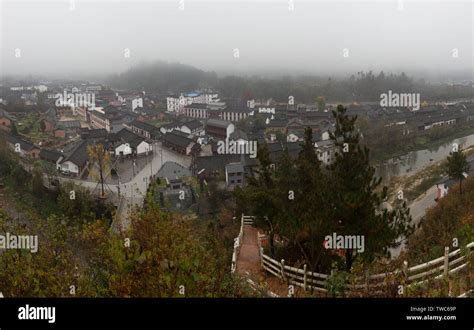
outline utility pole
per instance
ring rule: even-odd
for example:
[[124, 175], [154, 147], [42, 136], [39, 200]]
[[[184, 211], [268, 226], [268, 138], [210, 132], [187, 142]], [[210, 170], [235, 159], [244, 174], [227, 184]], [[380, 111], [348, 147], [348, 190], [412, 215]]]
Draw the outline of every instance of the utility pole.
[[163, 166], [163, 151], [161, 148], [160, 151], [161, 157], [161, 161], [160, 165]]
[[117, 187], [119, 200], [120, 198], [120, 175], [118, 174], [118, 170], [116, 169], [117, 176], [118, 180], [118, 185]]
[[150, 178], [153, 178], [153, 163], [154, 153], [154, 149], [152, 145], [151, 159], [150, 161], [151, 169], [151, 173]]

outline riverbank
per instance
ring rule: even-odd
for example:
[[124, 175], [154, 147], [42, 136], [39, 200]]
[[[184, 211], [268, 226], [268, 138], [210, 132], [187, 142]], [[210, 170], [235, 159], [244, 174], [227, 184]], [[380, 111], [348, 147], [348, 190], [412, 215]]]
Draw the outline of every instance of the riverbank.
[[419, 151], [426, 149], [434, 149], [452, 141], [453, 140], [462, 138], [466, 136], [474, 134], [474, 127], [470, 127], [463, 130], [455, 130], [450, 134], [441, 138], [433, 140], [429, 140], [427, 137], [421, 136], [414, 139], [410, 144], [406, 144], [405, 149], [396, 149], [384, 148], [382, 152], [376, 152], [378, 151], [371, 152], [371, 162], [374, 164], [378, 164], [390, 160], [390, 159], [404, 157], [406, 154]]
[[[388, 193], [393, 201], [397, 195], [402, 190], [404, 199], [410, 202], [414, 200], [446, 176], [446, 165], [447, 159], [442, 159], [444, 160], [435, 163], [411, 175], [407, 174], [408, 175], [395, 176], [390, 179], [388, 186]], [[474, 146], [471, 146], [463, 150], [467, 157], [474, 155]]]

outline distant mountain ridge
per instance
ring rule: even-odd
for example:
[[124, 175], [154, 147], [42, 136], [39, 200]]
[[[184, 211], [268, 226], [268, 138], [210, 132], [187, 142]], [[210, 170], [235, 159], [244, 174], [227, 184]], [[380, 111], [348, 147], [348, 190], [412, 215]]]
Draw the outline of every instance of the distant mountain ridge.
[[361, 71], [346, 78], [335, 78], [319, 76], [301, 75], [266, 78], [256, 75], [250, 76], [222, 75], [218, 76], [216, 72], [201, 70], [190, 65], [160, 61], [138, 64], [123, 73], [109, 76], [105, 84], [116, 88], [140, 91], [142, 90], [177, 94], [205, 88], [215, 89], [224, 97], [251, 99], [253, 98], [264, 99], [271, 98], [280, 102], [286, 102], [289, 96], [293, 96], [298, 102], [314, 103], [318, 96], [324, 96], [328, 102], [361, 102], [365, 101], [380, 102], [381, 95], [390, 91], [400, 93], [420, 93], [422, 100], [446, 100], [462, 98], [472, 98], [472, 88], [469, 83], [464, 85], [440, 84], [433, 84], [421, 79], [417, 79], [404, 73], [366, 72]]
[[180, 92], [215, 86], [217, 83], [217, 74], [214, 72], [206, 72], [189, 65], [178, 63], [171, 63], [163, 61], [156, 61], [148, 63], [142, 63], [129, 69], [124, 73], [112, 75], [107, 78], [106, 83], [112, 87], [139, 90], [143, 89], [148, 90], [155, 90], [163, 92], [178, 93]]

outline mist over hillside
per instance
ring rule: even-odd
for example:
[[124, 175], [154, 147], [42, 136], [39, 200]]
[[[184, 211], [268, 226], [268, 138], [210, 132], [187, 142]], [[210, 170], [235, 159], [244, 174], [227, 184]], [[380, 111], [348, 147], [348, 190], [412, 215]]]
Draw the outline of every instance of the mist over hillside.
[[272, 76], [255, 74], [251, 76], [237, 75], [220, 75], [212, 71], [205, 71], [185, 64], [156, 61], [136, 65], [123, 73], [109, 76], [105, 81], [110, 87], [125, 89], [155, 91], [174, 94], [186, 91], [209, 88], [217, 89], [223, 96], [228, 97], [249, 99], [254, 98], [264, 99], [271, 98], [280, 102], [286, 102], [290, 95], [302, 102], [314, 102], [318, 96], [324, 96], [329, 102], [379, 101], [380, 95], [390, 90], [396, 92], [414, 92], [422, 94], [422, 99], [439, 100], [445, 100], [451, 98], [472, 98], [472, 88], [469, 83], [460, 84], [440, 83], [431, 83], [424, 79], [417, 78], [404, 73], [361, 71], [344, 76], [302, 75], [288, 75]]
[[203, 88], [215, 86], [217, 82], [217, 74], [213, 72], [206, 72], [189, 65], [177, 63], [170, 63], [162, 61], [155, 61], [153, 62], [143, 62], [140, 64], [132, 67], [124, 73], [111, 75], [106, 79], [106, 83], [115, 88], [123, 88], [139, 90], [156, 90], [164, 92], [176, 93], [183, 90], [193, 90], [199, 88]]

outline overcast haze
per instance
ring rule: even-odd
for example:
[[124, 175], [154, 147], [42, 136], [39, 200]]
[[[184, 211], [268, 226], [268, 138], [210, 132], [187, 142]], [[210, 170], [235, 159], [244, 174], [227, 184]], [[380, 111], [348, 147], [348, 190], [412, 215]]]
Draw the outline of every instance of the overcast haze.
[[[368, 1], [360, 2], [311, 2], [294, 0], [294, 11], [289, 10], [288, 1], [235, 1], [224, 3], [212, 1], [184, 1], [184, 10], [179, 9], [180, 1], [87, 1], [75, 0], [75, 10], [70, 10], [70, 1], [1, 1], [1, 70], [3, 74], [36, 74], [63, 76], [122, 72], [142, 61], [162, 60], [189, 64], [201, 69], [239, 73], [266, 72], [330, 74], [351, 73], [363, 70], [373, 70], [465, 74], [467, 78], [473, 73], [473, 5], [471, 1], [404, 1], [402, 11], [397, 1], [383, 2]], [[15, 49], [21, 49], [21, 58], [15, 58]], [[459, 49], [459, 58], [453, 58], [453, 49]], [[124, 58], [124, 51], [130, 48], [130, 58]], [[344, 58], [342, 49], [348, 49], [349, 56]], [[234, 49], [239, 51], [240, 58], [234, 58]]]

